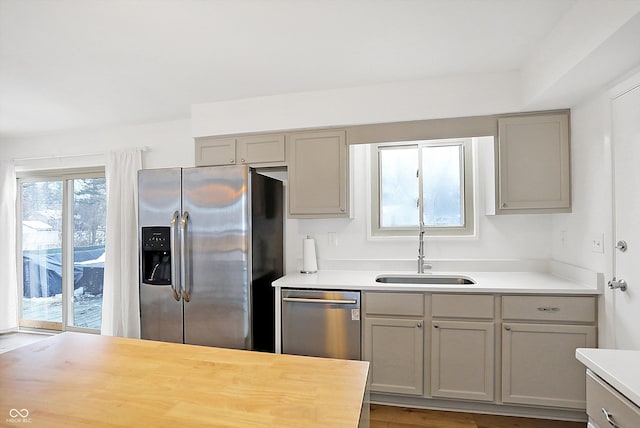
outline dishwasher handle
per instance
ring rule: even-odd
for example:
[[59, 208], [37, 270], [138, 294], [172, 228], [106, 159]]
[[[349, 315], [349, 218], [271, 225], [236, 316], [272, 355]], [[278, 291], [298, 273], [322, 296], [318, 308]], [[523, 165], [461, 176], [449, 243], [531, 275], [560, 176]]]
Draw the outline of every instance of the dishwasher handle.
[[349, 305], [356, 304], [359, 302], [354, 299], [333, 299], [313, 298], [291, 297], [283, 297], [282, 301], [286, 302], [309, 303], [332, 304], [338, 304]]

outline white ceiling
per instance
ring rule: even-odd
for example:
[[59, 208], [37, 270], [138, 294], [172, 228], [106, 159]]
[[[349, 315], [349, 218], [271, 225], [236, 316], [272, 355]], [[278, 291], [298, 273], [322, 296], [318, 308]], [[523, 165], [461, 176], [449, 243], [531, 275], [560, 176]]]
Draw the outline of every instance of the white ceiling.
[[108, 0], [0, 0], [0, 133], [2, 137], [183, 118], [189, 118], [191, 104], [286, 93], [349, 87], [463, 74], [521, 70], [576, 0]]

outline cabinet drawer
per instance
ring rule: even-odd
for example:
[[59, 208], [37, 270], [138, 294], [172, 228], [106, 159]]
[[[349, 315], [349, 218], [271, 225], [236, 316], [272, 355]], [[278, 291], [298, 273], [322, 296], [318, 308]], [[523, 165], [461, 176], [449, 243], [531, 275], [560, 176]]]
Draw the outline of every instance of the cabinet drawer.
[[595, 297], [569, 297], [547, 296], [502, 296], [502, 305], [503, 319], [513, 320], [560, 321], [584, 322], [589, 323], [595, 322], [596, 314]]
[[494, 318], [494, 297], [489, 295], [433, 294], [432, 299], [432, 317], [476, 318]]
[[365, 293], [365, 309], [367, 314], [399, 315], [402, 316], [424, 316], [424, 298], [423, 294], [415, 293]]
[[592, 373], [588, 371], [586, 384], [587, 404], [587, 413], [592, 421], [602, 428], [612, 426], [604, 412], [607, 412], [611, 421], [621, 428], [640, 427], [640, 408], [635, 405], [606, 383]]

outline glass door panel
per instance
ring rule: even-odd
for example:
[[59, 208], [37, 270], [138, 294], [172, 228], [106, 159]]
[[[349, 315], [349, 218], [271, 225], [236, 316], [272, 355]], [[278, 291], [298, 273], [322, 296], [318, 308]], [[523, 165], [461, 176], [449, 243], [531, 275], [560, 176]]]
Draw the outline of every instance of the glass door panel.
[[84, 178], [72, 180], [73, 200], [73, 292], [68, 301], [72, 302], [67, 322], [71, 326], [83, 328], [100, 329], [101, 324], [106, 228], [106, 183], [105, 178]]
[[21, 187], [22, 227], [22, 285], [21, 326], [54, 329], [60, 330], [62, 326], [62, 222], [63, 181], [40, 181], [38, 182], [24, 182]]

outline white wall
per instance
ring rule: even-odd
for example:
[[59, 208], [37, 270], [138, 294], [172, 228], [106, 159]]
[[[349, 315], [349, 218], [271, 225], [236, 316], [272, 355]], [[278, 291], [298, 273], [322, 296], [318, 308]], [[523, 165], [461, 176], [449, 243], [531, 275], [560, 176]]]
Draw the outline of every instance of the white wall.
[[[611, 167], [610, 138], [608, 134], [608, 107], [609, 99], [606, 94], [601, 93], [573, 108], [571, 112], [571, 149], [572, 213], [553, 215], [553, 236], [552, 257], [559, 261], [588, 268], [600, 272], [606, 272], [611, 255]], [[592, 252], [592, 241], [600, 237], [604, 237], [603, 247], [604, 253]]]
[[[608, 94], [602, 91], [575, 106], [571, 109], [571, 150], [572, 214], [554, 214], [552, 228], [552, 258], [561, 262], [581, 267], [604, 274], [605, 281], [612, 276], [611, 262], [612, 258], [612, 205], [610, 113], [610, 100]], [[605, 289], [605, 293], [599, 300], [599, 347], [612, 347], [613, 332], [611, 291]], [[592, 247], [593, 239], [602, 239], [603, 252], [593, 252]]]
[[[484, 193], [489, 184], [478, 183], [478, 237], [462, 239], [448, 238], [427, 238], [427, 257], [434, 262], [434, 269], [478, 268], [474, 261], [483, 261], [491, 269], [514, 266], [539, 268], [545, 265], [537, 261], [553, 259], [610, 275], [610, 161], [608, 126], [608, 96], [601, 93], [572, 108], [572, 188], [573, 212], [569, 214], [484, 216]], [[188, 119], [135, 126], [83, 131], [59, 135], [44, 135], [21, 139], [5, 139], [0, 142], [0, 159], [58, 156], [98, 153], [108, 150], [147, 146], [150, 150], [143, 155], [145, 168], [194, 166], [193, 128], [207, 127], [208, 132], [243, 132], [256, 131], [266, 126], [265, 117], [259, 110], [264, 100], [244, 100], [243, 111], [236, 111], [233, 101], [226, 110], [224, 104], [216, 104], [217, 119], [207, 122], [202, 115], [197, 123]], [[371, 240], [367, 238], [369, 197], [367, 165], [364, 146], [354, 147], [352, 162], [353, 218], [328, 220], [287, 220], [286, 254], [287, 270], [294, 271], [300, 268], [302, 240], [308, 233], [316, 239], [320, 268], [342, 268], [357, 265], [363, 268], [379, 268], [383, 266], [414, 269], [417, 252], [417, 239], [389, 240]], [[463, 106], [454, 107], [465, 97], [453, 87], [442, 88], [434, 98], [414, 97], [406, 107], [390, 106], [383, 112], [384, 98], [375, 106], [369, 108], [377, 88], [357, 102], [349, 90], [340, 99], [340, 91], [332, 93], [331, 103], [320, 108], [328, 111], [332, 104], [341, 105], [343, 100], [348, 100], [350, 108], [335, 117], [325, 117], [325, 126], [355, 121], [355, 116], [348, 112], [356, 108], [360, 123], [370, 123], [381, 117], [391, 120], [425, 119], [443, 116], [438, 114], [438, 102], [446, 103], [446, 116], [460, 116], [510, 111], [517, 104], [509, 94], [510, 83], [503, 86], [501, 95], [488, 101], [481, 92], [466, 98]], [[315, 124], [317, 110], [296, 109], [293, 104], [269, 112], [276, 129]], [[61, 157], [44, 164], [34, 161], [21, 162], [28, 167], [70, 167], [95, 162], [95, 157]], [[609, 346], [610, 328], [609, 308], [605, 295], [600, 304], [600, 346]], [[591, 239], [604, 234], [605, 254], [591, 252]], [[480, 161], [480, 176], [486, 175], [488, 165]], [[422, 115], [407, 112], [410, 107], [420, 110]], [[444, 100], [448, 92], [455, 94], [448, 103]], [[285, 95], [280, 101], [296, 99]], [[500, 91], [499, 85], [493, 85], [492, 91]], [[242, 120], [230, 120], [241, 113]], [[286, 115], [295, 109], [295, 116]]]
[[[287, 271], [294, 271], [301, 267], [302, 240], [307, 234], [315, 238], [319, 268], [412, 269], [417, 268], [417, 237], [391, 239], [368, 237], [369, 225], [368, 211], [370, 206], [370, 192], [367, 151], [366, 145], [351, 146], [353, 206], [353, 218], [323, 220], [313, 219], [288, 219], [287, 224]], [[487, 187], [478, 182], [476, 199], [478, 236], [470, 238], [452, 237], [426, 237], [426, 255], [435, 270], [474, 270], [486, 265], [490, 269], [505, 269], [543, 266], [535, 262], [551, 258], [551, 233], [552, 215], [534, 215], [490, 216], [484, 215], [484, 192]], [[487, 164], [479, 164], [480, 169], [488, 168]]]
[[[62, 168], [84, 166], [91, 166], [104, 161], [98, 154], [111, 150], [148, 147], [148, 151], [143, 154], [143, 164], [145, 168], [156, 168], [194, 165], [194, 145], [191, 136], [191, 120], [185, 119], [141, 125], [79, 131], [65, 134], [47, 135], [40, 135], [19, 139], [6, 138], [0, 141], [0, 159], [16, 159], [16, 165], [27, 169], [40, 168]], [[53, 160], [20, 160], [26, 158], [46, 158], [53, 156]], [[76, 156], [86, 154], [92, 156]]]
[[[112, 149], [149, 146], [143, 158], [145, 168], [192, 166], [194, 162], [194, 148], [190, 125], [209, 135], [311, 126], [328, 126], [349, 123], [374, 123], [378, 121], [405, 120], [478, 115], [514, 111], [519, 95], [514, 76], [479, 75], [475, 86], [470, 81], [457, 78], [441, 79], [437, 82], [414, 82], [311, 94], [286, 94], [278, 97], [237, 101], [195, 107], [193, 121], [184, 120], [79, 132], [62, 135], [40, 136], [19, 140], [2, 140], [0, 158], [41, 157], [94, 153]], [[309, 234], [316, 238], [320, 268], [338, 268], [349, 266], [348, 261], [372, 261], [359, 266], [380, 266], [381, 261], [396, 261], [399, 268], [415, 268], [417, 248], [416, 238], [396, 240], [367, 239], [368, 182], [364, 146], [353, 148], [353, 218], [328, 220], [287, 220], [286, 259], [288, 272], [299, 269], [301, 254], [302, 238]], [[514, 262], [509, 267], [527, 268], [544, 266], [536, 261], [551, 259], [551, 235], [552, 215], [487, 216], [479, 214], [476, 238], [427, 238], [427, 257], [434, 262], [434, 269], [463, 268], [459, 261], [493, 261], [491, 269], [507, 268], [506, 262]], [[86, 160], [82, 158], [62, 158], [54, 161], [55, 166], [76, 166]], [[477, 194], [478, 212], [484, 214], [484, 194]], [[333, 233], [335, 245], [330, 244], [329, 233]], [[314, 100], [326, 101], [314, 107]], [[264, 110], [265, 102], [273, 108]]]
[[516, 72], [502, 73], [473, 74], [436, 78], [427, 80], [398, 82], [385, 84], [311, 92], [297, 93], [193, 105], [192, 110], [193, 137], [239, 133], [390, 122], [483, 115], [512, 112], [521, 108], [520, 74]]

